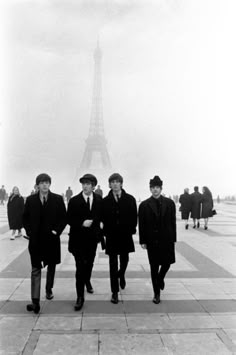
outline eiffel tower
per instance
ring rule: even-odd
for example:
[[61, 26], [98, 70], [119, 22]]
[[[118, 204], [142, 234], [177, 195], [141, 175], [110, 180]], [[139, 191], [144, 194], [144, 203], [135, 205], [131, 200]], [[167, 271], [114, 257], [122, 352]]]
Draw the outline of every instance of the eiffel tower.
[[92, 106], [90, 122], [89, 133], [86, 143], [85, 149], [81, 163], [80, 168], [81, 172], [91, 168], [92, 158], [95, 153], [99, 153], [100, 155], [103, 168], [111, 168], [111, 164], [107, 148], [107, 142], [105, 137], [103, 120], [102, 99], [101, 71], [101, 65], [102, 53], [98, 42], [97, 46], [94, 52], [94, 81], [92, 102]]

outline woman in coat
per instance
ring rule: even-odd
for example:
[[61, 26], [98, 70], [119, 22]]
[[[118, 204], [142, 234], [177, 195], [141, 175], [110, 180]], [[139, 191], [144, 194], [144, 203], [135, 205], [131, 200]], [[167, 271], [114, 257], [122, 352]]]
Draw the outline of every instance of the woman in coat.
[[188, 229], [189, 223], [188, 225], [188, 221], [190, 214], [192, 206], [192, 201], [191, 197], [189, 193], [189, 189], [187, 188], [184, 189], [184, 194], [181, 194], [179, 200], [180, 205], [181, 203], [180, 209], [181, 213], [181, 217], [185, 222], [185, 229]]
[[[10, 230], [12, 230], [12, 234], [10, 238], [12, 240], [14, 240], [16, 236], [18, 237], [22, 236], [22, 234], [21, 230], [23, 226], [23, 222], [22, 217], [23, 219], [24, 205], [24, 200], [22, 196], [20, 195], [19, 188], [15, 186], [13, 189], [8, 201], [7, 206], [7, 213], [9, 225]], [[16, 230], [18, 230], [18, 234], [17, 235]]]
[[212, 217], [213, 203], [212, 193], [211, 192], [208, 187], [204, 186], [203, 185], [202, 192], [202, 203], [201, 218], [205, 219], [204, 220], [204, 229], [207, 230], [208, 228], [208, 221], [209, 217]]

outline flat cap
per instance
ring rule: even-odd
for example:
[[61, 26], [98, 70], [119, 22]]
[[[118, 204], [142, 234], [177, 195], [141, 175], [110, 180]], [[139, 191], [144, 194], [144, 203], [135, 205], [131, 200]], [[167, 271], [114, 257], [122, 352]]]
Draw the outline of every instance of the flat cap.
[[91, 182], [95, 187], [97, 184], [97, 179], [94, 175], [90, 174], [86, 174], [82, 176], [79, 181], [81, 182], [79, 183], [85, 183], [87, 181]]

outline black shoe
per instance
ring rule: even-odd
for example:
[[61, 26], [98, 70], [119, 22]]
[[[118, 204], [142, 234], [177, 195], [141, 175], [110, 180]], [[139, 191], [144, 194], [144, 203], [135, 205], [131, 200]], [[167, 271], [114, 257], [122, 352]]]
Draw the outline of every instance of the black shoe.
[[118, 293], [113, 293], [111, 298], [111, 302], [114, 304], [118, 304], [119, 300], [118, 297]]
[[54, 298], [54, 296], [52, 290], [48, 291], [46, 291], [46, 299], [50, 300]]
[[90, 282], [86, 283], [86, 288], [88, 293], [93, 294], [94, 292], [94, 290]]
[[209, 228], [206, 226], [204, 226], [204, 229], [207, 230]]
[[121, 289], [125, 289], [126, 285], [126, 281], [124, 275], [120, 276], [120, 285]]
[[28, 240], [30, 239], [29, 236], [25, 235], [23, 235], [23, 239], [24, 238]]
[[193, 228], [196, 228], [196, 225], [193, 225]]
[[78, 297], [75, 305], [74, 308], [75, 311], [78, 311], [82, 309], [84, 302], [84, 298], [82, 297]]
[[186, 231], [187, 230], [188, 230], [189, 225], [187, 223], [185, 226]]
[[36, 304], [32, 303], [33, 304], [27, 304], [26, 309], [28, 310], [26, 311], [35, 312], [33, 313], [38, 314], [40, 310], [40, 304]]
[[197, 226], [198, 229], [200, 227], [200, 223], [198, 221]]
[[155, 294], [152, 301], [154, 302], [152, 303], [159, 304], [160, 302], [160, 292], [159, 292]]

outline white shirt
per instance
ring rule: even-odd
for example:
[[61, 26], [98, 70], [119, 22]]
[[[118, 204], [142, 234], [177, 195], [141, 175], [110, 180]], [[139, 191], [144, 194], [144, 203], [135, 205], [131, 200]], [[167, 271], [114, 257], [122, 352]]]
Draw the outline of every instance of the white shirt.
[[89, 194], [91, 195], [86, 195], [83, 191], [82, 193], [83, 197], [86, 203], [87, 203], [88, 196], [89, 198], [90, 209], [91, 211], [93, 200], [93, 193]]

